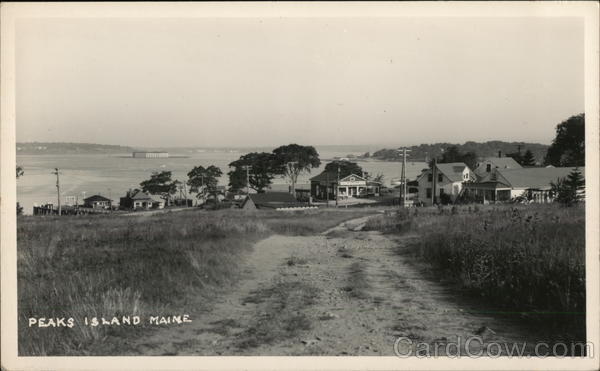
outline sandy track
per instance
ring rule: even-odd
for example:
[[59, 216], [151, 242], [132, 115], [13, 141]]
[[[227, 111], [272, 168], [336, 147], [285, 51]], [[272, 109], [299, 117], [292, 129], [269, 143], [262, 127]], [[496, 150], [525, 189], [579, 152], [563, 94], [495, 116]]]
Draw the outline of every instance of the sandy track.
[[215, 302], [210, 311], [193, 315], [193, 323], [161, 329], [149, 337], [135, 343], [130, 354], [151, 355], [394, 355], [393, 342], [400, 336], [406, 336], [417, 342], [451, 342], [460, 336], [464, 339], [483, 329], [482, 335], [486, 341], [519, 342], [528, 340], [524, 331], [505, 320], [473, 313], [473, 307], [459, 304], [452, 292], [433, 281], [407, 261], [409, 257], [397, 253], [412, 236], [389, 238], [379, 233], [358, 231], [367, 218], [362, 218], [341, 225], [317, 236], [304, 237], [274, 236], [258, 242], [245, 263], [244, 275], [239, 284]]

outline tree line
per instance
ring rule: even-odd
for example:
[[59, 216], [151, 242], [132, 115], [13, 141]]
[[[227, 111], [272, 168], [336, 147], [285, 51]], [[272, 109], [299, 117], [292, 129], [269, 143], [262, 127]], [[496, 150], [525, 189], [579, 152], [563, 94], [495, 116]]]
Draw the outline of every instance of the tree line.
[[[228, 164], [231, 170], [227, 173], [229, 180], [229, 192], [238, 193], [246, 189], [251, 189], [259, 193], [265, 192], [275, 177], [285, 177], [291, 186], [292, 193], [294, 193], [298, 177], [304, 173], [310, 173], [311, 169], [319, 167], [321, 163], [318, 153], [313, 146], [304, 146], [296, 144], [289, 144], [277, 148], [270, 152], [254, 152], [242, 155], [239, 159]], [[187, 173], [188, 178], [186, 184], [189, 188], [190, 193], [195, 193], [197, 198], [217, 197], [219, 178], [223, 175], [223, 171], [217, 166], [211, 165], [207, 167], [197, 166]], [[169, 203], [170, 199], [183, 184], [177, 180], [173, 180], [171, 171], [154, 172], [149, 179], [140, 183], [141, 190], [153, 194], [158, 194]]]

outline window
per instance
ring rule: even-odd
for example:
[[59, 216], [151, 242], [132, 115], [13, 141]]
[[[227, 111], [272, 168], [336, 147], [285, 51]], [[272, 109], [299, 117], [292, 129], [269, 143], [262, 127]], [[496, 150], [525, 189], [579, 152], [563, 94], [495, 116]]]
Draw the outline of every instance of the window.
[[426, 196], [427, 198], [431, 198], [432, 194], [432, 190], [431, 188], [427, 188], [426, 191]]
[[428, 182], [432, 182], [433, 180], [433, 176], [430, 172], [428, 175]]
[[486, 167], [486, 172], [491, 172], [491, 164], [487, 164]]
[[442, 182], [443, 180], [443, 174], [439, 173], [441, 174], [438, 174], [438, 182]]

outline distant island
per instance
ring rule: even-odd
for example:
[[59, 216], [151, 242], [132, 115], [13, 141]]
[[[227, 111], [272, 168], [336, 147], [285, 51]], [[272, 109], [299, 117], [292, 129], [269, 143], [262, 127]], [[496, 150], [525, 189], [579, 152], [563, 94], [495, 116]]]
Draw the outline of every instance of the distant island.
[[[523, 152], [530, 150], [534, 155], [536, 161], [542, 162], [549, 146], [537, 143], [493, 141], [481, 142], [469, 141], [463, 144], [441, 143], [414, 145], [406, 148], [411, 150], [409, 160], [414, 161], [422, 161], [436, 157], [440, 157], [444, 150], [452, 146], [457, 146], [462, 153], [474, 152], [481, 157], [497, 157], [499, 151], [505, 156], [519, 151]], [[127, 146], [85, 143], [59, 142], [29, 142], [16, 144], [17, 154], [23, 155], [64, 154], [127, 154], [127, 157], [132, 157], [132, 152], [157, 151], [160, 149], [145, 148], [136, 148]], [[384, 148], [371, 153], [368, 152], [362, 155], [347, 155], [349, 160], [363, 160], [367, 158], [386, 161], [401, 161], [401, 155], [394, 149]], [[215, 151], [215, 149], [194, 149], [190, 147], [183, 147], [179, 148], [159, 148], [165, 152], [196, 152]], [[235, 152], [230, 149], [226, 152]]]
[[[452, 146], [456, 146], [461, 153], [474, 152], [480, 157], [497, 157], [500, 151], [503, 156], [519, 152], [523, 153], [528, 150], [532, 152], [537, 162], [542, 162], [550, 145], [546, 145], [537, 143], [496, 141], [479, 142], [469, 141], [463, 144], [444, 143], [424, 144], [408, 147], [411, 151], [409, 157], [411, 161], [430, 159], [441, 156], [444, 150]], [[401, 161], [401, 154], [395, 149], [381, 149], [371, 154], [365, 153], [362, 157], [369, 157], [374, 159], [390, 161]]]
[[135, 151], [135, 149], [127, 146], [84, 143], [52, 142], [28, 142], [26, 143], [17, 143], [16, 148], [17, 154], [116, 154], [131, 153]]

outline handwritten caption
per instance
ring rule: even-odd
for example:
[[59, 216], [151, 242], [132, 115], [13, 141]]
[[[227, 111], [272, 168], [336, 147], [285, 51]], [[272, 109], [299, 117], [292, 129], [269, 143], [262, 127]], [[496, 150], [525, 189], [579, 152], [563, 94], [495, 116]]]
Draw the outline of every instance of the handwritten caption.
[[174, 325], [188, 323], [193, 321], [187, 313], [182, 315], [160, 316], [150, 316], [143, 318], [139, 316], [127, 316], [111, 317], [107, 318], [103, 317], [84, 317], [77, 320], [72, 317], [56, 317], [52, 318], [40, 317], [32, 317], [28, 318], [29, 327], [48, 328], [54, 328], [61, 327], [72, 328], [77, 325], [93, 327], [104, 326], [136, 326], [145, 324], [154, 325]]

